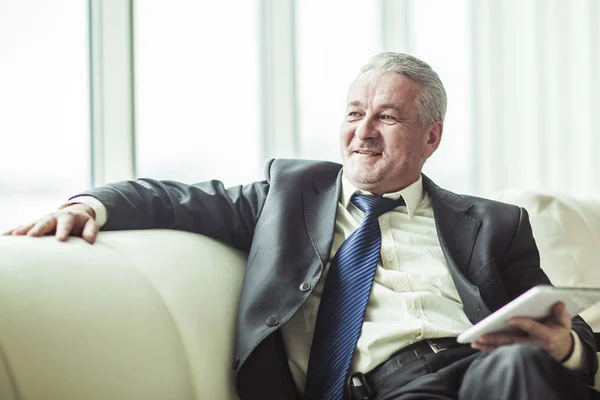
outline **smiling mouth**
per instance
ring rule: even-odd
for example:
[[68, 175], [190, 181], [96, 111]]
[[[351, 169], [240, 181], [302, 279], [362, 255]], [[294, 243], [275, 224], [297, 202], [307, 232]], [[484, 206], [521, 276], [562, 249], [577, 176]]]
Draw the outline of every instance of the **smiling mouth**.
[[379, 156], [383, 153], [378, 152], [370, 151], [357, 150], [352, 153], [363, 155], [372, 156]]

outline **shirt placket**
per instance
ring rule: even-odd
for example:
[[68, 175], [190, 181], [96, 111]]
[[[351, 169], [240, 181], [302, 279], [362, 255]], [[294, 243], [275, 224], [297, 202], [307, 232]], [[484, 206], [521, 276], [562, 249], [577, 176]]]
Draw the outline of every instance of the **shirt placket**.
[[395, 247], [393, 237], [390, 226], [390, 218], [391, 212], [381, 215], [378, 220], [380, 227], [382, 240], [381, 251], [381, 259], [383, 268], [387, 270], [398, 270], [398, 260], [396, 256]]

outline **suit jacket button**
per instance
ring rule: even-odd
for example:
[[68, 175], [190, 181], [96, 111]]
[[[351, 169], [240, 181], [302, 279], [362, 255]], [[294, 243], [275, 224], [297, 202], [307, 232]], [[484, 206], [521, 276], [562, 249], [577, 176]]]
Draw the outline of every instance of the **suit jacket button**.
[[306, 282], [303, 282], [299, 287], [299, 289], [303, 292], [307, 292], [311, 287], [310, 283]]
[[232, 365], [233, 369], [236, 370], [238, 368], [240, 360], [239, 361], [239, 357], [235, 357], [234, 361]]
[[476, 312], [476, 314], [479, 314], [481, 312], [481, 308], [479, 307], [477, 307]]
[[275, 326], [278, 325], [279, 322], [277, 318], [273, 316], [270, 316], [266, 321], [267, 325], [271, 326]]

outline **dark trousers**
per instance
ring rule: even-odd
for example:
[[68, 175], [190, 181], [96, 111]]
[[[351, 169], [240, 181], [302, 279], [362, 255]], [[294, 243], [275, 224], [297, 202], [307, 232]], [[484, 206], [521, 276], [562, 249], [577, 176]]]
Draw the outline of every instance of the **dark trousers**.
[[476, 352], [466, 347], [452, 349], [429, 355], [406, 366], [374, 388], [376, 400], [433, 400], [437, 399], [492, 400], [527, 400], [534, 399], [552, 400], [556, 399], [573, 400], [584, 400], [591, 399], [593, 390], [587, 387], [578, 376], [534, 345], [512, 345], [499, 348], [491, 353]]

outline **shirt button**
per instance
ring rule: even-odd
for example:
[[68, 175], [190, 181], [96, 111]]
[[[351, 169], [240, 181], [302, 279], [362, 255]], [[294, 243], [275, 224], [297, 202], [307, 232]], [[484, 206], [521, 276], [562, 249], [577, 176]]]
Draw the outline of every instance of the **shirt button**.
[[299, 287], [299, 289], [303, 292], [304, 292], [308, 291], [311, 287], [311, 285], [307, 282], [303, 282]]
[[397, 287], [397, 291], [401, 291], [401, 292], [406, 290], [406, 286], [401, 284], [400, 283]]
[[379, 222], [380, 226], [384, 226], [385, 225], [385, 221], [383, 220], [379, 220]]
[[386, 258], [388, 261], [392, 261], [394, 258], [393, 254], [392, 253], [388, 253], [386, 256]]
[[271, 316], [266, 320], [266, 324], [270, 326], [274, 326], [278, 325], [279, 322], [277, 318], [273, 316]]

